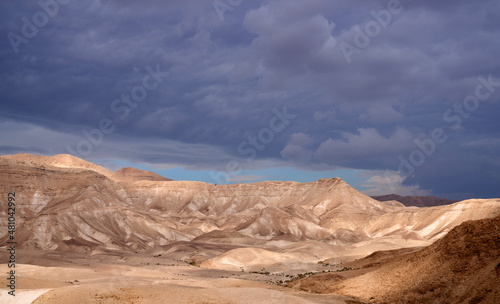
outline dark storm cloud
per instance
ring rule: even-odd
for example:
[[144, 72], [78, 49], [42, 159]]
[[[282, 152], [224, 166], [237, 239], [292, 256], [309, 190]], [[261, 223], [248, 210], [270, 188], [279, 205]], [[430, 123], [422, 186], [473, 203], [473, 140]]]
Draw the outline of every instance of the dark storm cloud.
[[[496, 1], [396, 1], [392, 0], [356, 1], [243, 1], [227, 10], [222, 21], [211, 1], [73, 1], [59, 5], [57, 13], [26, 43], [19, 43], [17, 54], [8, 38], [10, 32], [22, 37], [23, 17], [33, 22], [33, 16], [42, 9], [35, 0], [1, 3], [0, 77], [2, 136], [2, 152], [67, 153], [65, 147], [85, 139], [82, 130], [97, 129], [102, 118], [111, 119], [116, 129], [94, 148], [89, 158], [113, 157], [151, 163], [188, 166], [193, 169], [222, 169], [230, 159], [244, 160], [246, 156], [238, 153], [238, 146], [268, 126], [276, 108], [299, 115], [256, 154], [255, 167], [267, 160], [280, 164], [315, 170], [341, 167], [375, 170], [398, 170], [400, 156], [407, 157], [416, 148], [414, 140], [442, 127], [450, 138], [404, 181], [443, 195], [468, 196], [496, 196], [500, 169], [498, 140], [500, 87], [462, 122], [460, 130], [450, 129], [452, 124], [443, 120], [443, 113], [475, 91], [478, 76], [500, 78], [500, 38], [500, 4]], [[141, 85], [149, 66], [169, 75], [124, 117], [110, 106]], [[388, 9], [391, 4], [397, 4], [398, 12], [390, 14], [390, 22], [362, 48], [356, 46], [356, 25], [363, 31]], [[357, 47], [359, 52], [350, 54], [350, 64], [340, 46], [347, 44]], [[47, 139], [31, 144], [27, 135], [35, 129]], [[13, 135], [26, 138], [8, 143]]]

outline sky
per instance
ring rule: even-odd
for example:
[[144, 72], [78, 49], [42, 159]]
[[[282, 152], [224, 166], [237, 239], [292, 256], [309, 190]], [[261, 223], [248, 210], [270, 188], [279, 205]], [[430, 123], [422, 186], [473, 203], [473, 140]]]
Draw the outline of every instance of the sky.
[[132, 166], [153, 171], [173, 179], [201, 181], [218, 184], [280, 180], [307, 182], [339, 176], [366, 194], [432, 195], [455, 199], [500, 197], [500, 2], [496, 0], [400, 0], [308, 0], [131, 1], [127, 0], [32, 0], [26, 1], [3, 1], [0, 5], [0, 155], [27, 153], [43, 155], [69, 154], [115, 169]]

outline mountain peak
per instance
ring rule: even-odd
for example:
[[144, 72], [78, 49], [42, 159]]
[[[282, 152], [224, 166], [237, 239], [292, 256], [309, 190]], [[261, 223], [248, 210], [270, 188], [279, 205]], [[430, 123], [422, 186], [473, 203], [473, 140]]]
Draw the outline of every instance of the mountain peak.
[[335, 178], [324, 178], [317, 180], [317, 183], [330, 184], [348, 184], [345, 181], [338, 177], [333, 177]]

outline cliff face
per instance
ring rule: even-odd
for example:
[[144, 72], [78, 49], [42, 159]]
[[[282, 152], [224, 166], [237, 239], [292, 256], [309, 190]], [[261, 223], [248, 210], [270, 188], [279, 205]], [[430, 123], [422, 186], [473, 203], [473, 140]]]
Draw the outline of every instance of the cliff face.
[[[20, 223], [17, 235], [19, 243], [23, 247], [64, 251], [118, 250], [137, 251], [146, 251], [179, 241], [189, 241], [195, 239], [215, 239], [209, 233], [216, 231], [227, 232], [224, 242], [245, 238], [248, 243], [270, 242], [277, 240], [289, 242], [313, 240], [333, 245], [362, 244], [376, 240], [387, 243], [394, 242], [396, 246], [429, 244], [465, 220], [484, 218], [500, 214], [500, 200], [479, 200], [467, 201], [448, 206], [428, 208], [407, 208], [399, 204], [382, 203], [359, 192], [339, 178], [325, 179], [310, 183], [284, 182], [265, 182], [250, 184], [216, 185], [199, 182], [171, 181], [153, 173], [129, 168], [114, 172], [70, 156], [43, 157], [30, 155], [0, 156], [0, 192], [6, 194], [15, 189], [18, 199], [17, 217]], [[0, 237], [0, 245], [5, 244], [7, 235]], [[5, 214], [7, 206], [1, 205], [0, 214]], [[2, 220], [0, 227], [4, 232], [6, 223]]]

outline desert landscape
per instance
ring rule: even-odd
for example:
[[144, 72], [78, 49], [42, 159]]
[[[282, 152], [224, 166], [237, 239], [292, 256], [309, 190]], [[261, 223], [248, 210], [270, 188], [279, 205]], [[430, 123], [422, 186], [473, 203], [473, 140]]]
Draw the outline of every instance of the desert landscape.
[[[498, 303], [500, 299], [500, 199], [474, 199], [432, 207], [408, 207], [397, 201], [378, 201], [361, 193], [339, 178], [323, 179], [309, 183], [271, 181], [247, 184], [219, 185], [197, 182], [172, 180], [151, 172], [130, 168], [113, 171], [70, 155], [42, 156], [30, 154], [0, 156], [0, 185], [2, 196], [15, 191], [16, 210], [15, 297], [8, 296], [7, 278], [1, 288], [1, 303], [355, 303]], [[9, 261], [8, 204], [1, 204], [0, 212], [2, 219], [0, 225], [1, 269], [8, 277]]]
[[117, 0], [28, 0], [0, 2], [0, 171], [0, 304], [256, 304], [362, 304], [500, 304], [500, 11], [500, 0], [407, 1], [275, 0], [147, 1]]

